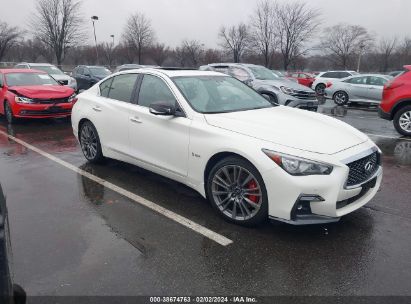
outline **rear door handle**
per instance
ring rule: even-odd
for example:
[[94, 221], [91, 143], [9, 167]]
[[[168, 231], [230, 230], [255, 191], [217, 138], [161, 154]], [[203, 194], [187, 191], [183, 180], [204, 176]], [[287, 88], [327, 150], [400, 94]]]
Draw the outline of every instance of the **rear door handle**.
[[142, 123], [142, 122], [139, 117], [134, 116], [136, 117], [131, 117], [130, 120], [131, 122], [136, 123]]
[[93, 109], [93, 110], [97, 112], [101, 112], [102, 110], [100, 107], [96, 106], [91, 108]]

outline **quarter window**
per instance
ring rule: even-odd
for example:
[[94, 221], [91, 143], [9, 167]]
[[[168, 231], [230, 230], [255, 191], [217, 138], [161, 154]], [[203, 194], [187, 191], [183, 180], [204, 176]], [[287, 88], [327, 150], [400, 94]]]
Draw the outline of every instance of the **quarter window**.
[[167, 102], [174, 105], [176, 101], [174, 96], [164, 81], [159, 78], [155, 76], [149, 75], [144, 75], [144, 77], [140, 88], [138, 104], [141, 106], [149, 107], [151, 103], [159, 101]]
[[120, 75], [113, 77], [113, 78], [108, 95], [109, 98], [121, 101], [127, 102], [131, 102], [131, 100], [136, 80], [137, 80], [138, 74], [122, 74], [124, 75]]
[[241, 81], [245, 81], [251, 78], [247, 71], [243, 69], [235, 67], [230, 67], [229, 70], [229, 75], [234, 76], [232, 77], [236, 78]]

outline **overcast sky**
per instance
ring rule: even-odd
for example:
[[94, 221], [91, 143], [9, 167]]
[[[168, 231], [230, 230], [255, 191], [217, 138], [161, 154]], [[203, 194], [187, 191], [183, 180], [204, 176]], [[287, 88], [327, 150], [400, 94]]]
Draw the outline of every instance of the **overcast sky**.
[[[217, 33], [221, 25], [232, 25], [241, 22], [248, 22], [258, 0], [82, 0], [82, 11], [86, 21], [84, 26], [88, 29], [90, 42], [92, 42], [92, 28], [90, 16], [97, 15], [100, 20], [96, 23], [97, 41], [110, 41], [110, 35], [115, 34], [116, 44], [121, 36], [122, 30], [129, 14], [135, 12], [142, 12], [150, 18], [158, 40], [172, 46], [178, 45], [182, 39], [196, 39], [208, 46], [217, 47]], [[394, 35], [398, 37], [411, 36], [411, 19], [408, 15], [411, 11], [411, 0], [300, 0], [308, 2], [311, 7], [319, 9], [322, 13], [323, 27], [336, 24], [340, 22], [362, 25], [375, 34], [389, 37]], [[0, 11], [0, 20], [28, 29], [28, 21], [35, 7], [35, 0], [3, 0]], [[288, 0], [278, 0], [283, 2]]]

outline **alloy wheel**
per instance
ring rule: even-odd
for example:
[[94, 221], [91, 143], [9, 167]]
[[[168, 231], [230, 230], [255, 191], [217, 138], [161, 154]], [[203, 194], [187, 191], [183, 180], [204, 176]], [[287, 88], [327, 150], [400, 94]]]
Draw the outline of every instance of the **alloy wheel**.
[[411, 111], [406, 111], [400, 116], [399, 120], [399, 124], [402, 129], [407, 132], [411, 132]]
[[347, 101], [346, 94], [342, 92], [339, 92], [335, 94], [335, 102], [339, 105], [344, 105]]
[[88, 160], [92, 160], [96, 158], [98, 150], [97, 149], [98, 145], [97, 136], [95, 132], [91, 126], [87, 124], [85, 124], [81, 130], [80, 138], [80, 142], [82, 150], [84, 154]]
[[240, 221], [251, 219], [257, 214], [262, 204], [262, 191], [257, 179], [253, 174], [243, 167], [236, 165], [228, 165], [219, 169], [215, 174], [212, 180], [211, 191], [215, 202], [220, 211], [228, 217]]

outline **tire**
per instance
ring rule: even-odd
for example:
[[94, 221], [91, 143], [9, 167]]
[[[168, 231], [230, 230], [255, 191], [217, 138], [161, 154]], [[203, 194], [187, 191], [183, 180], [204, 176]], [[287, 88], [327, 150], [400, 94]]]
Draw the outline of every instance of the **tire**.
[[348, 102], [349, 101], [349, 97], [347, 93], [343, 91], [338, 91], [334, 94], [333, 99], [336, 105], [341, 106], [346, 105]]
[[411, 137], [411, 104], [400, 109], [394, 116], [393, 120], [394, 126], [398, 133], [402, 134], [402, 135]]
[[83, 154], [88, 161], [92, 163], [102, 163], [105, 159], [102, 152], [101, 145], [97, 130], [94, 126], [90, 121], [87, 121], [82, 124], [79, 132], [79, 136], [80, 146], [82, 150]]
[[206, 188], [207, 192], [207, 196], [213, 207], [225, 220], [237, 224], [247, 226], [255, 226], [268, 220], [268, 201], [265, 184], [258, 170], [249, 162], [239, 157], [230, 156], [219, 161], [211, 170], [207, 178]]
[[322, 95], [320, 96], [324, 95], [324, 91], [326, 87], [325, 85], [321, 83], [322, 84], [318, 84], [315, 88], [315, 93], [316, 91], [317, 95]]
[[267, 99], [270, 103], [278, 105], [278, 99], [276, 95], [271, 93], [262, 93], [260, 94], [264, 96], [265, 97], [267, 97]]
[[13, 113], [9, 103], [7, 102], [5, 102], [4, 105], [4, 115], [8, 124], [12, 124], [16, 122], [17, 119], [15, 117]]

